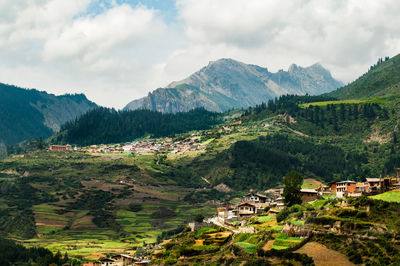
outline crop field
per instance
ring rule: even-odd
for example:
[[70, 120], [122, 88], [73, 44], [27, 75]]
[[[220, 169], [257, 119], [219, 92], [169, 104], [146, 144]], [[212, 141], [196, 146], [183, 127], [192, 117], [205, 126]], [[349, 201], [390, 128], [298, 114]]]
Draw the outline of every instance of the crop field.
[[[129, 252], [132, 248], [156, 242], [162, 234], [185, 225], [200, 213], [206, 216], [214, 214], [215, 206], [193, 205], [180, 201], [191, 189], [177, 186], [175, 181], [159, 176], [167, 167], [163, 165], [156, 165], [154, 154], [122, 157], [108, 155], [99, 157], [77, 152], [36, 152], [23, 157], [4, 159], [0, 166], [1, 178], [15, 182], [14, 191], [2, 196], [0, 200], [0, 207], [6, 209], [13, 206], [22, 210], [30, 210], [32, 215], [25, 218], [30, 221], [25, 223], [23, 227], [9, 234], [28, 246], [40, 246], [49, 248], [53, 252], [67, 252], [71, 256], [79, 256], [90, 259], [96, 259], [109, 253]], [[136, 183], [122, 184], [118, 181], [122, 178], [129, 178]], [[128, 207], [133, 204], [141, 208], [133, 210]], [[7, 219], [12, 219], [13, 213], [7, 213]], [[174, 158], [171, 163], [176, 163]]]
[[276, 238], [273, 245], [272, 245], [271, 249], [276, 249], [278, 250], [285, 249], [296, 246], [296, 245], [300, 244], [303, 240], [303, 239], [293, 237], [289, 237], [286, 235], [282, 233], [278, 233], [276, 236]]
[[373, 196], [370, 196], [370, 198], [374, 199], [381, 200], [389, 202], [395, 202], [400, 203], [400, 191], [390, 191], [388, 192], [387, 192]]
[[[210, 206], [196, 206], [174, 203], [176, 202], [167, 202], [163, 203], [142, 203], [143, 210], [136, 212], [121, 209], [116, 212], [117, 217], [116, 222], [121, 225], [121, 232], [116, 232], [112, 230], [97, 228], [90, 219], [93, 217], [87, 216], [87, 211], [73, 211], [62, 215], [56, 214], [58, 207], [47, 205], [38, 205], [33, 208], [35, 215], [37, 230], [40, 237], [31, 239], [23, 242], [28, 246], [38, 245], [49, 249], [54, 252], [60, 251], [62, 252], [67, 251], [70, 256], [81, 256], [87, 259], [96, 259], [108, 253], [129, 252], [135, 247], [151, 243], [155, 243], [163, 231], [167, 231], [178, 227], [184, 225], [189, 221], [198, 213], [202, 213], [207, 216], [211, 215], [215, 212], [215, 208]], [[66, 225], [71, 225], [71, 228], [65, 229]]]

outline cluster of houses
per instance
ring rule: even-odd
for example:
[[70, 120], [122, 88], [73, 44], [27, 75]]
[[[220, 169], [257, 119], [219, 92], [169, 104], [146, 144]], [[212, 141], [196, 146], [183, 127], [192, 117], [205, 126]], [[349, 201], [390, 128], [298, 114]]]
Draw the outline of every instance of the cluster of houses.
[[[279, 210], [284, 208], [283, 188], [279, 188], [277, 189], [270, 189], [265, 192], [270, 196], [268, 196], [253, 192], [252, 190], [246, 195], [243, 198], [238, 204], [225, 203], [225, 206], [217, 208], [218, 218], [227, 221], [241, 220], [254, 215], [264, 212], [266, 208], [275, 210]], [[320, 192], [314, 189], [302, 189], [300, 193], [301, 199], [305, 202], [316, 200], [320, 197]]]
[[341, 181], [329, 182], [328, 187], [320, 188], [320, 191], [326, 191], [323, 193], [328, 193], [336, 195], [336, 197], [358, 197], [365, 194], [370, 194], [377, 193], [390, 190], [400, 189], [400, 168], [396, 168], [396, 177], [372, 178], [366, 178], [366, 182], [345, 181]]
[[94, 263], [86, 264], [88, 266], [121, 266], [148, 265], [152, 262], [150, 260], [143, 258], [135, 258], [134, 256], [127, 254], [121, 254], [106, 258], [104, 258], [100, 259]]
[[[366, 182], [344, 181], [339, 181], [331, 182], [326, 186], [321, 186], [315, 189], [301, 189], [300, 196], [303, 202], [307, 202], [316, 200], [320, 198], [324, 195], [333, 195], [338, 198], [349, 197], [358, 197], [367, 194], [374, 194], [390, 190], [400, 189], [400, 168], [397, 168], [395, 177], [375, 178], [366, 178]], [[226, 222], [237, 220], [241, 220], [254, 215], [264, 212], [265, 208], [271, 209], [273, 211], [284, 208], [283, 188], [278, 188], [265, 191], [268, 196], [263, 195], [252, 191], [243, 197], [237, 205], [233, 204], [229, 202], [225, 203], [223, 207], [217, 207], [217, 217]]]
[[70, 145], [51, 145], [49, 148], [50, 151], [63, 151], [72, 150], [86, 152], [94, 154], [121, 154], [125, 153], [142, 154], [156, 153], [160, 152], [177, 154], [175, 153], [182, 153], [192, 151], [204, 150], [207, 146], [200, 144], [200, 137], [192, 137], [179, 141], [175, 141], [171, 138], [164, 138], [156, 140], [147, 140], [132, 142], [118, 144], [100, 145], [93, 145], [86, 147], [73, 147]]

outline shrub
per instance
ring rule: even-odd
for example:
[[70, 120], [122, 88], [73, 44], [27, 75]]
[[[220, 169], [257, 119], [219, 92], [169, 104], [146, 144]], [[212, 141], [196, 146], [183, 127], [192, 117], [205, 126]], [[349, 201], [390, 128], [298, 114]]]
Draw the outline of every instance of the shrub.
[[286, 209], [281, 210], [276, 216], [277, 221], [280, 222], [284, 220], [288, 217], [290, 213], [289, 209], [285, 208]]
[[128, 207], [129, 211], [136, 212], [138, 212], [142, 210], [143, 208], [144, 207], [140, 204], [134, 203], [132, 203], [128, 205]]
[[338, 217], [355, 217], [358, 213], [358, 211], [356, 210], [348, 209], [344, 209], [342, 210], [338, 213]]

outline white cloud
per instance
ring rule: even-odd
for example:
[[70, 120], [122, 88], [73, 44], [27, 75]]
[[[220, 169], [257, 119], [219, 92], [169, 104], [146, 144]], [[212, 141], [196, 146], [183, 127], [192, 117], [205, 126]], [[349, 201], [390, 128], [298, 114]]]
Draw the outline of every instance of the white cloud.
[[[182, 79], [211, 61], [224, 57], [230, 57], [244, 62], [267, 66], [272, 72], [295, 63], [304, 66], [319, 62], [331, 70], [335, 76], [347, 82], [356, 78], [380, 57], [387, 55], [392, 56], [400, 52], [400, 15], [400, 2], [396, 0], [326, 0], [294, 0], [286, 1], [264, 0], [177, 0], [178, 20], [167, 21], [161, 10], [152, 9], [143, 5], [133, 6], [114, 2], [106, 7], [98, 0], [1, 0], [0, 5], [0, 81], [26, 87], [34, 87], [54, 93], [83, 92], [91, 99], [102, 105], [120, 108], [133, 99], [146, 95], [148, 91], [168, 84], [172, 81]], [[99, 6], [95, 14], [90, 8], [97, 3]]]
[[[180, 48], [182, 41], [176, 31], [174, 26], [167, 26], [161, 17], [158, 11], [139, 5], [134, 7], [124, 4], [120, 5], [114, 4], [108, 9], [99, 14], [94, 14], [87, 11], [91, 0], [80, 1], [48, 0], [37, 2], [28, 1], [17, 5], [10, 1], [5, 7], [15, 11], [12, 17], [0, 23], [0, 81], [27, 87], [34, 87], [58, 94], [68, 92], [84, 92], [91, 99], [102, 105], [109, 106], [122, 107], [133, 98], [146, 95], [151, 90], [160, 84], [161, 75], [154, 75], [153, 71], [175, 49]], [[166, 76], [162, 84], [167, 83]]]
[[194, 58], [193, 54], [198, 52], [198, 44], [204, 46], [203, 58], [204, 61], [213, 60], [212, 56], [224, 55], [240, 59], [246, 62], [260, 64], [276, 70], [282, 67], [286, 67], [292, 63], [307, 65], [318, 61], [331, 69], [336, 76], [346, 81], [352, 80], [362, 73], [381, 56], [394, 55], [400, 52], [400, 32], [396, 25], [400, 25], [400, 2], [393, 0], [376, 1], [372, 0], [362, 1], [353, 0], [347, 1], [292, 0], [288, 1], [232, 0], [205, 0], [201, 1], [193, 0], [178, 0], [181, 18], [186, 22], [186, 33], [192, 44], [186, 51], [179, 53], [181, 57]]

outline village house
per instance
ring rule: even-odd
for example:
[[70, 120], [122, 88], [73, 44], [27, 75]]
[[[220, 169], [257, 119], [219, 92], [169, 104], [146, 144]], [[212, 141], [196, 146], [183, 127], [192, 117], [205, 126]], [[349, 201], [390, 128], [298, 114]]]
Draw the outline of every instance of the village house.
[[100, 259], [92, 264], [94, 266], [126, 266], [143, 265], [147, 265], [151, 263], [151, 261], [146, 259], [140, 258], [142, 259], [135, 258], [131, 255], [127, 254], [118, 254], [120, 255], [116, 255], [111, 258], [104, 258]]
[[303, 202], [307, 202], [316, 200], [320, 198], [320, 196], [317, 190], [313, 189], [301, 189], [300, 192], [300, 197], [302, 201]]
[[364, 182], [357, 182], [356, 184], [356, 188], [353, 196], [360, 196], [369, 192], [369, 187], [368, 183]]
[[337, 197], [346, 197], [350, 194], [352, 194], [355, 192], [356, 186], [356, 182], [354, 181], [339, 181], [341, 182], [336, 182], [336, 193], [335, 193]]
[[116, 261], [116, 265], [120, 266], [124, 266], [133, 265], [133, 264], [135, 261], [133, 256], [125, 254], [118, 254], [120, 255], [113, 256], [112, 259], [114, 259]]
[[49, 149], [51, 151], [65, 151], [69, 148], [67, 146], [59, 145], [51, 145]]
[[331, 194], [331, 190], [329, 186], [324, 186], [320, 185], [317, 189], [316, 187], [316, 192], [317, 190], [318, 194], [322, 196], [323, 195], [329, 195]]
[[267, 194], [275, 197], [281, 197], [283, 194], [283, 188], [278, 188], [276, 189], [270, 189], [264, 192]]
[[266, 203], [268, 198], [266, 196], [259, 194], [255, 193], [251, 190], [250, 189], [250, 193], [245, 196], [244, 201], [250, 203]]
[[223, 207], [217, 208], [217, 212], [218, 216], [219, 217], [225, 220], [232, 220], [237, 219], [237, 213], [236, 206], [230, 203], [231, 202], [226, 202], [228, 203], [225, 203], [225, 207]]
[[92, 264], [95, 266], [117, 266], [116, 261], [117, 263], [117, 261], [111, 258], [103, 258], [101, 259], [100, 259], [96, 262]]
[[239, 218], [249, 216], [251, 216], [257, 213], [257, 209], [256, 206], [250, 203], [246, 202], [242, 203], [237, 206], [237, 215]]

